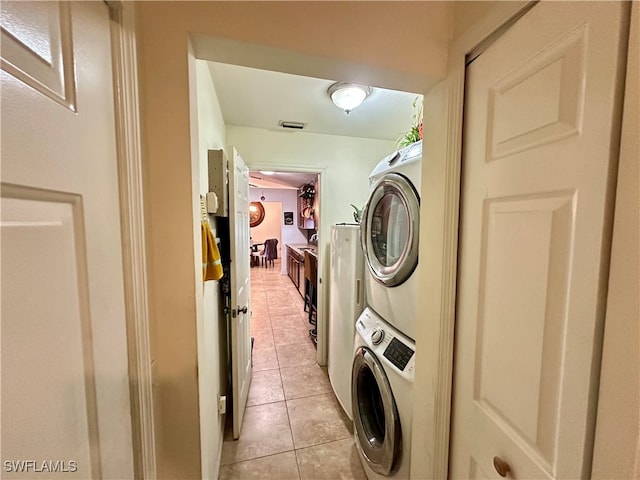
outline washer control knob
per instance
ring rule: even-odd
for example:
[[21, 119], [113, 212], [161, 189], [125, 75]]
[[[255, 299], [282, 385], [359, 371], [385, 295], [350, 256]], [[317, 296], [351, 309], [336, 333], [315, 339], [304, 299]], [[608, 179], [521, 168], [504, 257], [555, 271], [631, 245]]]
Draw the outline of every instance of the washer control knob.
[[373, 344], [374, 345], [378, 345], [383, 341], [385, 334], [385, 333], [382, 329], [378, 328], [372, 332], [371, 336], [371, 340]]

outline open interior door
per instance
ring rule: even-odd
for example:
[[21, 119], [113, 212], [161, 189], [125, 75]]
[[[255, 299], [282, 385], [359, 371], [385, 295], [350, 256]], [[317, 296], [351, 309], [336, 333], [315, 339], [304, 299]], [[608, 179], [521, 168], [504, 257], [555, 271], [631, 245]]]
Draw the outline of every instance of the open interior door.
[[249, 192], [248, 167], [233, 148], [229, 168], [229, 186], [231, 249], [230, 281], [231, 285], [231, 307], [232, 311], [231, 326], [231, 354], [232, 376], [233, 412], [233, 433], [235, 439], [239, 438], [252, 375], [251, 353], [250, 319], [251, 315], [249, 261], [250, 256], [249, 219]]

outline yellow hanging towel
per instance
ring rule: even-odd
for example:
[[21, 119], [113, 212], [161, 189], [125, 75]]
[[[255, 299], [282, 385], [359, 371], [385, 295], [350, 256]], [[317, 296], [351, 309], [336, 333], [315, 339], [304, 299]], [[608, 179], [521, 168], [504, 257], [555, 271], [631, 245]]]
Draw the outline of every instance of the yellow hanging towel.
[[216, 242], [208, 222], [202, 222], [201, 226], [202, 238], [202, 250], [203, 280], [218, 280], [222, 278], [223, 272], [219, 250]]

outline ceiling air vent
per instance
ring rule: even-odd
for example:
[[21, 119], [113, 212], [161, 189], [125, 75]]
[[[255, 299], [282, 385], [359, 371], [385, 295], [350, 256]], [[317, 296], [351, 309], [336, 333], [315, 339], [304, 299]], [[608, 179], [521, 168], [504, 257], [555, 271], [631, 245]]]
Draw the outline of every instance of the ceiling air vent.
[[279, 126], [285, 129], [301, 130], [305, 128], [307, 124], [305, 123], [289, 121], [282, 121], [282, 119], [279, 123]]

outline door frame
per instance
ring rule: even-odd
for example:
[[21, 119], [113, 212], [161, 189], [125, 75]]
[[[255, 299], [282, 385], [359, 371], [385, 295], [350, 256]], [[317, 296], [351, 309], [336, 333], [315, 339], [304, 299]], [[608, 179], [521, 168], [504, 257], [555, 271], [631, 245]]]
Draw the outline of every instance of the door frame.
[[112, 59], [114, 90], [114, 107], [116, 126], [116, 141], [123, 262], [123, 270], [126, 323], [133, 454], [135, 478], [156, 479], [155, 439], [151, 364], [152, 360], [149, 333], [150, 320], [147, 275], [142, 156], [138, 78], [135, 12], [133, 4], [119, 0], [105, 2], [108, 6], [110, 15]]
[[317, 303], [317, 355], [316, 360], [319, 365], [324, 366], [327, 364], [328, 350], [327, 322], [325, 322], [325, 311], [328, 311], [328, 305], [325, 309], [326, 294], [322, 280], [324, 278], [325, 264], [328, 270], [328, 262], [325, 262], [325, 256], [322, 250], [322, 238], [330, 239], [330, 231], [326, 229], [326, 225], [324, 225], [322, 212], [325, 211], [326, 199], [326, 188], [323, 180], [324, 172], [324, 168], [319, 167], [262, 162], [246, 162], [250, 170], [264, 170], [280, 172], [301, 172], [315, 174], [318, 176], [318, 187], [317, 194], [319, 197], [320, 215], [319, 217], [320, 229], [318, 229], [318, 270]]
[[[464, 97], [467, 59], [480, 53], [538, 2], [519, 0], [512, 2], [499, 2], [483, 17], [450, 45], [446, 80], [425, 93], [425, 104], [429, 105], [434, 114], [431, 118], [425, 117], [425, 137], [435, 140], [426, 146], [423, 155], [431, 160], [422, 170], [421, 204], [420, 263], [417, 268], [421, 285], [438, 286], [424, 289], [421, 294], [419, 310], [424, 318], [433, 320], [423, 322], [427, 327], [419, 327], [416, 333], [416, 344], [420, 346], [420, 362], [416, 369], [414, 398], [422, 398], [425, 402], [414, 402], [411, 477], [435, 479], [448, 478], [449, 449], [453, 376], [454, 338], [458, 254], [459, 216]], [[428, 223], [430, 231], [423, 230]], [[425, 404], [430, 404], [433, 408], [425, 408]], [[435, 178], [440, 185], [434, 184]]]

